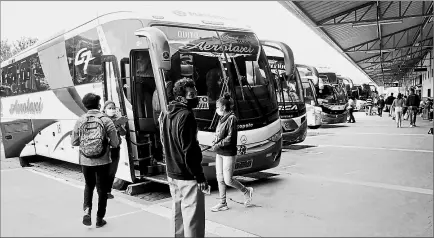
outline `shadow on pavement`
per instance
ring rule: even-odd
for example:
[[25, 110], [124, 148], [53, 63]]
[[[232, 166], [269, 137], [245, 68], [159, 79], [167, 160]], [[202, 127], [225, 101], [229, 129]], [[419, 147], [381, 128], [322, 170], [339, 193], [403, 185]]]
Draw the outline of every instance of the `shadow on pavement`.
[[319, 128], [324, 129], [328, 129], [337, 128], [341, 128], [348, 127], [347, 125], [341, 124], [324, 124]]

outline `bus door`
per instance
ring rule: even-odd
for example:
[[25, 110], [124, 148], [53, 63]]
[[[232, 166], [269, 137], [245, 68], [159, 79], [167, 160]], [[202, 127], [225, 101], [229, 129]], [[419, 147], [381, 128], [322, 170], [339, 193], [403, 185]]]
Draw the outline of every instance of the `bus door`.
[[160, 174], [164, 172], [164, 166], [158, 124], [158, 117], [160, 112], [165, 110], [166, 101], [164, 92], [163, 71], [170, 69], [170, 53], [167, 38], [161, 30], [154, 28], [143, 28], [135, 32], [137, 38], [137, 49], [132, 49], [128, 58], [121, 59], [118, 82], [118, 91], [120, 103], [124, 111], [123, 114], [128, 116], [128, 133], [126, 137], [128, 146], [128, 152], [131, 164], [130, 167], [133, 180]]

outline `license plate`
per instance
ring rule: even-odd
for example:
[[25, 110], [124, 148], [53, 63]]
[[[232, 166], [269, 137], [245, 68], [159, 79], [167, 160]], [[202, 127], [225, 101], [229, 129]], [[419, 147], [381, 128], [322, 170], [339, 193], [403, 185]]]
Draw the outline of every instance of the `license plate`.
[[235, 170], [247, 169], [252, 167], [252, 164], [253, 160], [245, 160], [247, 161], [243, 161], [237, 162], [235, 164]]

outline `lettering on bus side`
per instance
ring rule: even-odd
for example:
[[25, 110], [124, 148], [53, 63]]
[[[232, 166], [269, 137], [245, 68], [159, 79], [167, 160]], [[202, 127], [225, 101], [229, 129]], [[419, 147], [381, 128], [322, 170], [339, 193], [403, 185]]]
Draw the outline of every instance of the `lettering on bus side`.
[[39, 99], [39, 101], [30, 101], [30, 97], [29, 99], [28, 97], [27, 102], [19, 102], [17, 99], [14, 104], [11, 104], [11, 106], [9, 110], [10, 115], [17, 114], [41, 114], [41, 113], [43, 109], [43, 105], [42, 98]]

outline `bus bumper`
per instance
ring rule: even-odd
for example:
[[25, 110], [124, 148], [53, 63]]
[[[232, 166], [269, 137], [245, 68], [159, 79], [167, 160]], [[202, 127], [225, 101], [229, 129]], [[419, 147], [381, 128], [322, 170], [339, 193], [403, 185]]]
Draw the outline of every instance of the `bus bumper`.
[[[279, 165], [281, 156], [282, 146], [282, 138], [272, 146], [260, 152], [245, 154], [247, 155], [236, 155], [236, 163], [233, 175], [239, 175], [257, 172], [260, 171], [276, 167]], [[203, 162], [202, 164], [204, 173], [208, 181], [209, 180], [216, 180], [215, 159], [215, 155], [214, 157], [206, 155], [203, 155]]]
[[340, 114], [330, 114], [322, 112], [322, 123], [325, 124], [332, 124], [345, 123], [347, 119], [347, 112]]
[[282, 132], [283, 130], [282, 137], [285, 144], [292, 144], [299, 143], [304, 141], [307, 135], [307, 120], [304, 120], [301, 124], [301, 125], [296, 128], [292, 130], [287, 130], [283, 125], [282, 128]]

